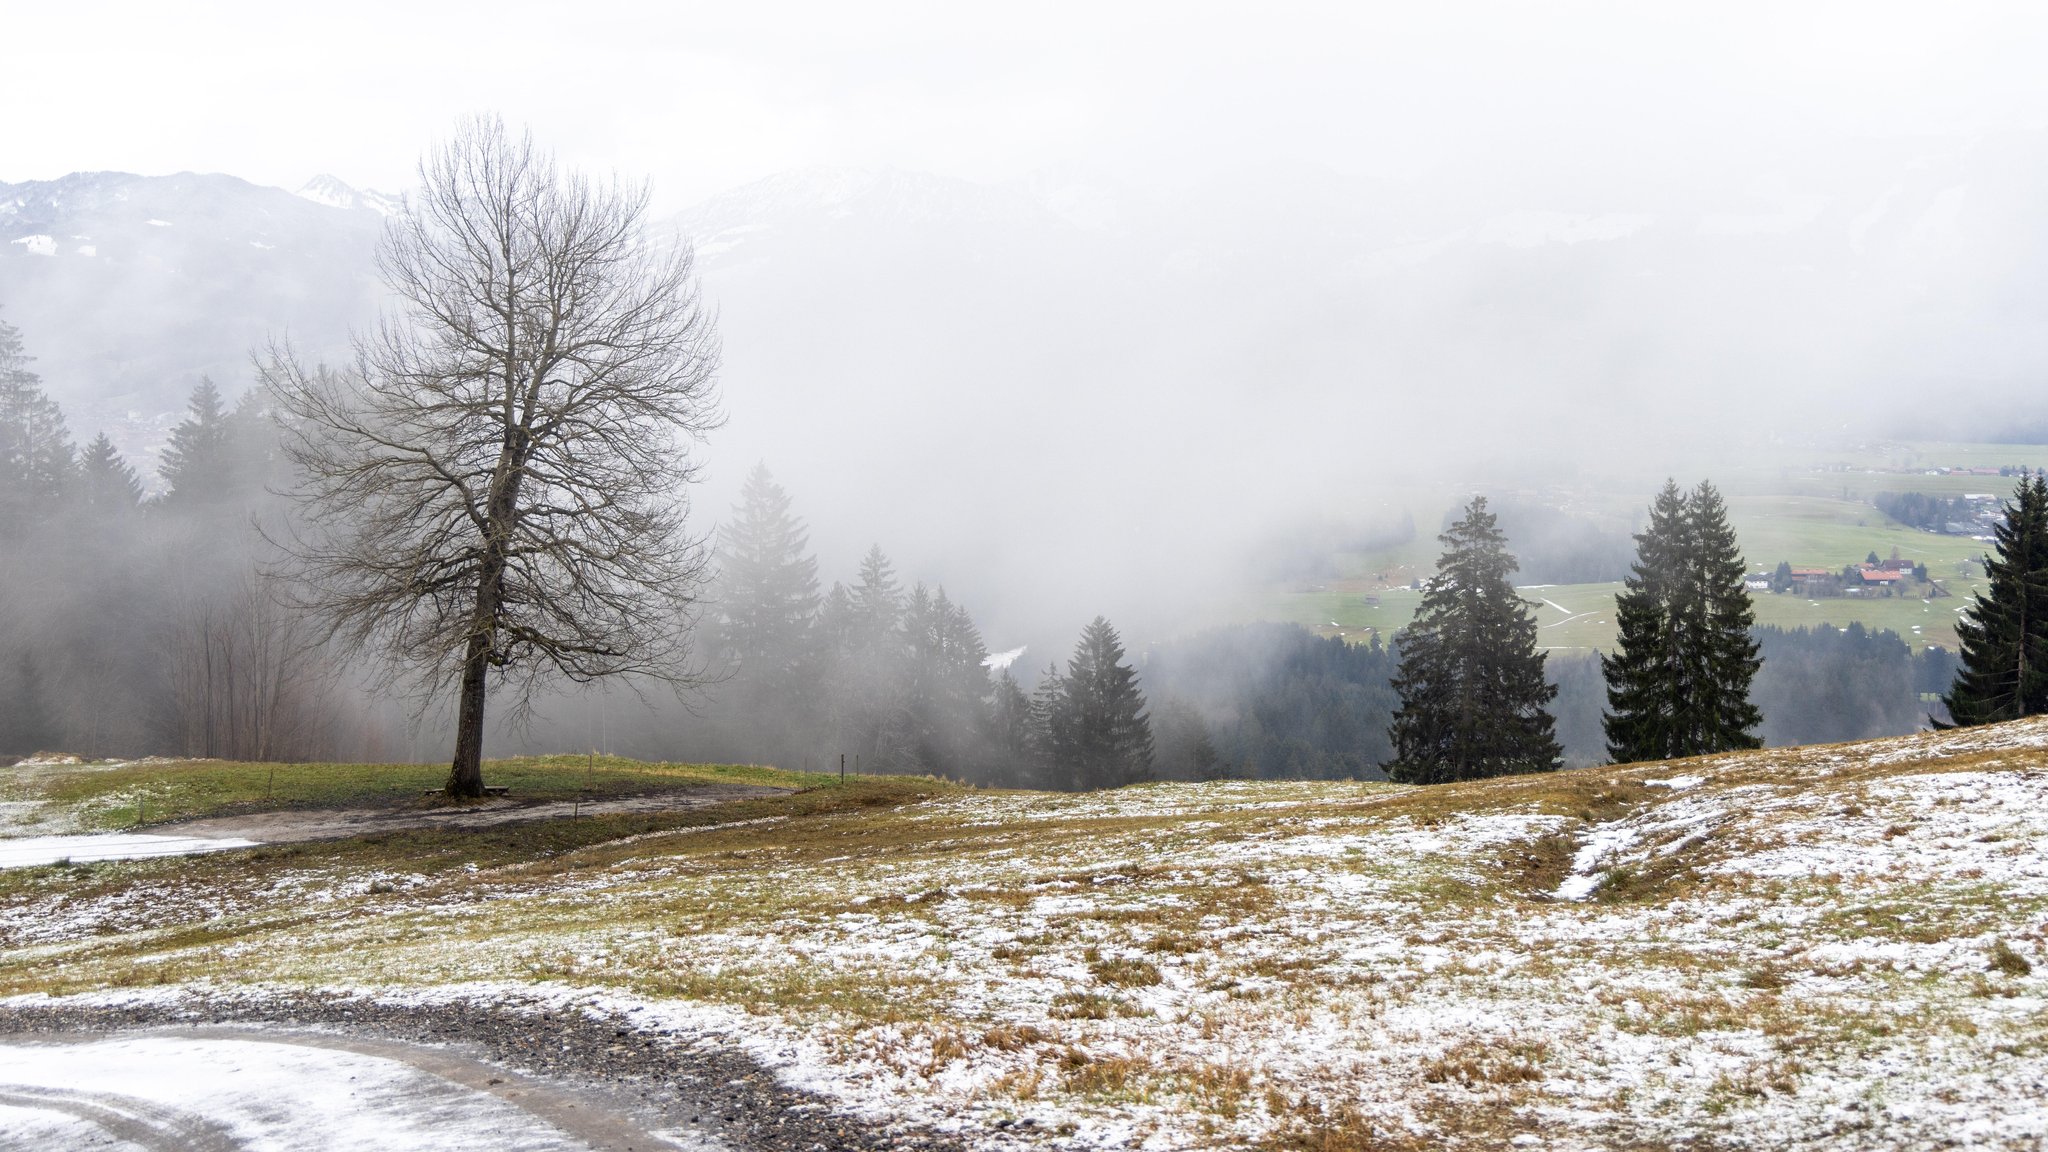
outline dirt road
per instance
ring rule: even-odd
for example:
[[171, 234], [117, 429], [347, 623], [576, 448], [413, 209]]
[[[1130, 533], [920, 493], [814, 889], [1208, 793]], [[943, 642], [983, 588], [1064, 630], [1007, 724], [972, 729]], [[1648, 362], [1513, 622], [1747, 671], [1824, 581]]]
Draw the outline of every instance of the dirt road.
[[576, 814], [664, 813], [697, 810], [739, 800], [790, 794], [791, 789], [746, 785], [708, 784], [693, 788], [639, 796], [588, 801], [523, 801], [516, 798], [495, 797], [456, 807], [416, 808], [361, 808], [289, 810], [212, 817], [153, 826], [147, 830], [154, 835], [283, 843], [336, 839], [392, 831], [427, 828], [478, 828], [523, 821], [569, 817]]
[[780, 1085], [772, 1074], [720, 1041], [636, 1029], [625, 1019], [503, 994], [484, 1001], [417, 1002], [309, 992], [214, 999], [198, 993], [118, 1004], [49, 1000], [0, 1004], [0, 1148], [193, 1149], [210, 1152], [256, 1147], [290, 1151], [476, 1149], [486, 1152], [605, 1152], [679, 1149], [700, 1152], [964, 1152], [959, 1139], [921, 1129], [875, 1125], [834, 1112], [825, 1102]]

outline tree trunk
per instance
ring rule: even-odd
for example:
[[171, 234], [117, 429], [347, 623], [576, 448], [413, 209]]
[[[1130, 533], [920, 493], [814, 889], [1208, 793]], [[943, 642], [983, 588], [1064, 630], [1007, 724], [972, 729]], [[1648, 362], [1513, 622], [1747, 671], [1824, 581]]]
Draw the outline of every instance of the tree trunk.
[[488, 543], [482, 560], [474, 621], [466, 647], [458, 715], [455, 754], [446, 790], [451, 796], [471, 798], [483, 796], [481, 761], [486, 684], [503, 598], [507, 543], [515, 517], [520, 461], [508, 450], [501, 457], [492, 488], [486, 527]]
[[468, 640], [461, 687], [454, 758], [445, 789], [453, 797], [473, 798], [483, 795], [481, 768], [486, 681], [488, 669], [489, 639], [483, 632], [476, 632]]

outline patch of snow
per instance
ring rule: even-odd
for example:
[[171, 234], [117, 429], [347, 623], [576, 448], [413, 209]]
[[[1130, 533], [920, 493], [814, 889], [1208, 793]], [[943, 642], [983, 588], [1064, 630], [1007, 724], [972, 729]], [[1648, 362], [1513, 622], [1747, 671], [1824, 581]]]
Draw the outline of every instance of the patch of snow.
[[1669, 788], [1675, 791], [1681, 791], [1697, 787], [1705, 782], [1705, 777], [1694, 774], [1685, 774], [1661, 779], [1647, 779], [1643, 781], [1644, 786]]
[[52, 236], [44, 234], [34, 234], [11, 241], [11, 243], [23, 245], [29, 254], [44, 256], [55, 256], [58, 244]]
[[258, 846], [260, 842], [240, 839], [220, 839], [124, 833], [36, 836], [0, 840], [0, 870], [47, 865], [67, 860], [80, 863], [186, 855]]
[[323, 174], [313, 178], [298, 190], [296, 196], [330, 207], [345, 209], [366, 209], [387, 216], [396, 214], [401, 208], [400, 198], [371, 190], [354, 188], [334, 176]]
[[1576, 902], [1588, 899], [1603, 879], [1597, 870], [1603, 861], [1636, 843], [1640, 835], [1635, 828], [1616, 825], [1596, 829], [1575, 854], [1571, 872], [1560, 884], [1553, 897], [1561, 901]]
[[171, 222], [159, 219], [152, 218], [144, 222], [149, 226], [162, 227], [169, 227], [173, 226]]
[[983, 665], [993, 670], [1001, 670], [1011, 667], [1026, 651], [1027, 646], [1020, 646], [1015, 648], [991, 654], [983, 661]]
[[87, 245], [81, 245], [76, 248], [76, 254], [86, 257], [92, 257], [96, 256], [96, 245], [85, 244]]

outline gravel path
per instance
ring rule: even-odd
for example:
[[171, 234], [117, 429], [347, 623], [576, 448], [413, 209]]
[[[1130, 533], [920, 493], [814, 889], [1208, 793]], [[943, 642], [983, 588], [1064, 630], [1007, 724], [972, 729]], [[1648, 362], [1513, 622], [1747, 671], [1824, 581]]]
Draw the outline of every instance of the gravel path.
[[[811, 1152], [844, 1149], [854, 1152], [965, 1152], [960, 1140], [924, 1130], [871, 1124], [833, 1113], [823, 1101], [783, 1087], [765, 1070], [740, 1053], [638, 1031], [625, 1023], [551, 1005], [458, 1003], [427, 1006], [385, 1004], [353, 997], [294, 994], [258, 1001], [189, 999], [175, 1004], [108, 1007], [52, 1002], [0, 1006], [0, 1039], [57, 1041], [148, 1031], [186, 1036], [215, 1035], [341, 1048], [403, 1061], [458, 1083], [509, 1097], [595, 1148], [646, 1147], [633, 1133], [660, 1133], [683, 1146], [720, 1144], [747, 1152]], [[509, 1086], [475, 1080], [494, 1065]]]
[[661, 813], [696, 810], [734, 801], [792, 794], [793, 789], [751, 785], [711, 784], [630, 797], [584, 801], [525, 801], [509, 798], [490, 798], [456, 807], [434, 808], [362, 808], [285, 810], [196, 819], [148, 827], [150, 834], [201, 839], [241, 839], [271, 843], [325, 840], [420, 828], [474, 828], [583, 814]]

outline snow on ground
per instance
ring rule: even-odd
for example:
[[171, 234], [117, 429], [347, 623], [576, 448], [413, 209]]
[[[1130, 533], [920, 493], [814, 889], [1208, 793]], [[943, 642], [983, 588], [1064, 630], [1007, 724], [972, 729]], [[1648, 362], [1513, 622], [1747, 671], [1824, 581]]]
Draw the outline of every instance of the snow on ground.
[[31, 836], [0, 839], [0, 869], [20, 868], [68, 862], [81, 863], [184, 855], [258, 846], [259, 842], [253, 840], [121, 833]]
[[325, 1048], [252, 1040], [137, 1035], [76, 1043], [0, 1042], [0, 1148], [260, 1148], [276, 1152], [390, 1152], [488, 1147], [507, 1152], [566, 1152], [587, 1147], [502, 1099], [463, 1087], [390, 1059]]
[[2048, 722], [1433, 789], [1338, 783], [1159, 785], [1086, 796], [953, 792], [887, 809], [636, 838], [535, 863], [431, 878], [301, 867], [216, 906], [167, 902], [155, 925], [109, 937], [137, 890], [23, 896], [0, 908], [0, 931], [22, 959], [0, 964], [8, 988], [54, 977], [119, 998], [135, 987], [194, 980], [211, 989], [318, 986], [383, 998], [537, 997], [627, 1016], [682, 1043], [729, 1042], [853, 1112], [956, 1129], [993, 1148], [1023, 1140], [1017, 1122], [1061, 1146], [1169, 1148], [1236, 1143], [1494, 1147], [1528, 1136], [1556, 1148], [1693, 1142], [1735, 1148], [2038, 1147], [2048, 1140]]

